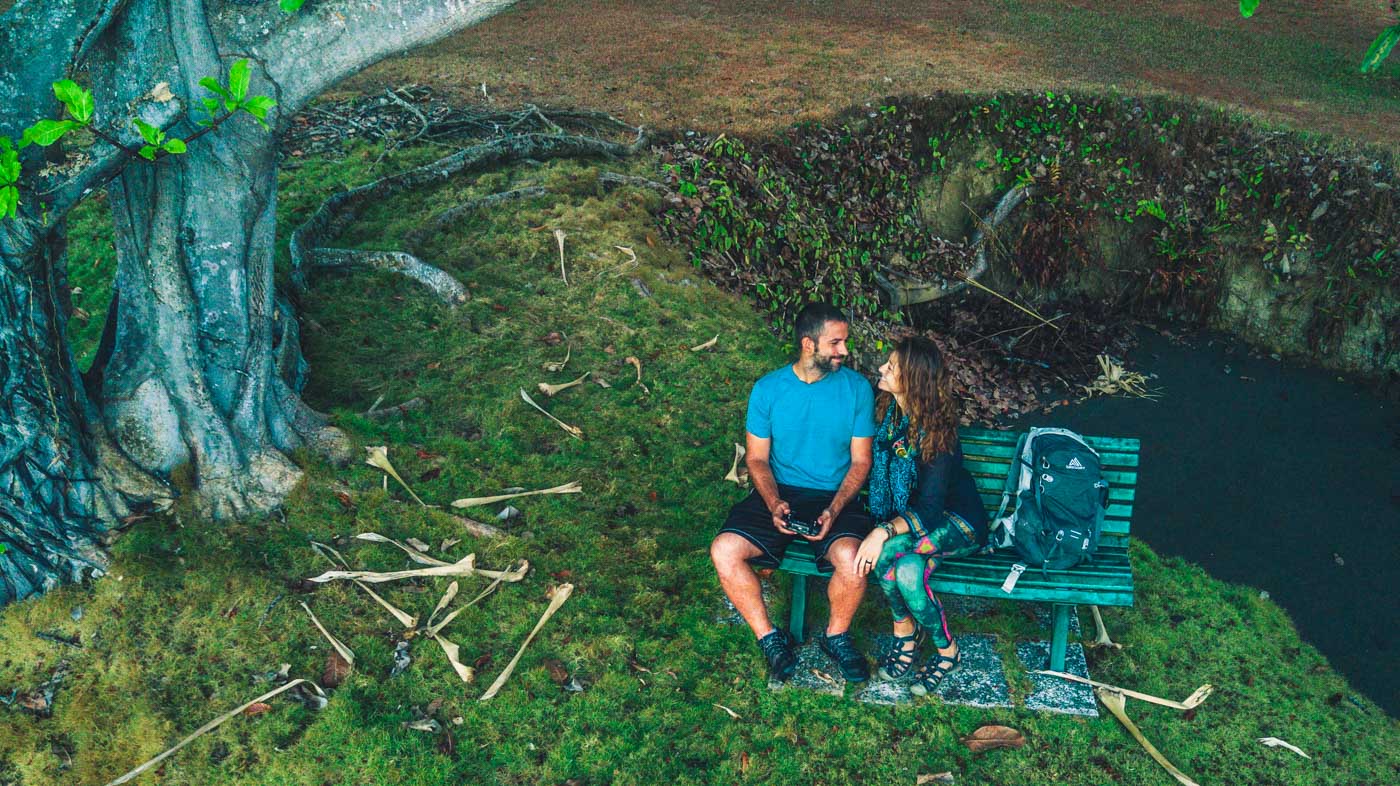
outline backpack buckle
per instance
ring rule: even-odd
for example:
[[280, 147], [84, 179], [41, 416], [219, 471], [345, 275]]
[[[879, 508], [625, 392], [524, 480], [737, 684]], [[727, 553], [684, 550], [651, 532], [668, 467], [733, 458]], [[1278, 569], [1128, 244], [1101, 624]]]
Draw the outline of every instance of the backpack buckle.
[[1012, 593], [1014, 587], [1027, 566], [1020, 563], [1013, 564], [1006, 578], [1001, 586], [1001, 590], [1008, 594]]

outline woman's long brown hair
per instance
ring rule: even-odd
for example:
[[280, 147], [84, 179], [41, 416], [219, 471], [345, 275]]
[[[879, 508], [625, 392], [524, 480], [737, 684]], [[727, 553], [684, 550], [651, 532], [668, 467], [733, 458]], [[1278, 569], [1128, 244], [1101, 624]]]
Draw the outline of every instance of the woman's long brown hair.
[[[920, 435], [919, 450], [921, 460], [926, 462], [943, 453], [952, 451], [957, 441], [956, 429], [959, 421], [958, 404], [951, 392], [951, 379], [941, 353], [932, 341], [921, 336], [908, 336], [898, 341], [892, 351], [898, 358], [899, 384], [903, 391], [904, 407], [910, 421], [910, 433]], [[894, 402], [893, 395], [882, 390], [877, 401], [876, 421], [882, 422], [888, 409]]]

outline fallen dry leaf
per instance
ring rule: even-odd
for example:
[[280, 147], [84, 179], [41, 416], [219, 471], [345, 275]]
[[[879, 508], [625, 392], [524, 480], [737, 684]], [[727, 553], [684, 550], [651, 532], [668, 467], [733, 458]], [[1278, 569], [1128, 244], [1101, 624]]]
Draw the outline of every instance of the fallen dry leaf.
[[410, 537], [404, 541], [414, 548], [421, 552], [427, 552], [430, 548], [428, 544], [416, 538]]
[[984, 725], [960, 740], [974, 753], [1001, 748], [1021, 748], [1025, 743], [1025, 739], [1019, 731], [1011, 727], [996, 725]]
[[455, 753], [455, 742], [450, 729], [445, 729], [442, 734], [436, 746], [437, 752], [445, 756], [452, 757]]
[[1282, 747], [1295, 753], [1302, 757], [1310, 759], [1311, 757], [1300, 749], [1292, 744], [1286, 741], [1276, 737], [1263, 737], [1258, 739], [1259, 742], [1270, 747]]
[[696, 352], [710, 349], [716, 346], [720, 334], [716, 334], [713, 338], [701, 344], [691, 347], [689, 351]]
[[544, 660], [544, 665], [551, 679], [557, 684], [562, 685], [568, 681], [569, 675], [566, 667], [558, 660], [553, 658]]
[[333, 689], [342, 684], [352, 671], [352, 665], [334, 649], [328, 653], [325, 667], [322, 674], [320, 682], [324, 688]]
[[243, 711], [243, 714], [249, 716], [253, 716], [265, 713], [271, 710], [271, 706], [269, 704], [262, 702], [256, 702], [246, 707]]
[[928, 784], [954, 784], [955, 780], [952, 772], [941, 772], [932, 774], [918, 774], [916, 781], [916, 786], [925, 786]]

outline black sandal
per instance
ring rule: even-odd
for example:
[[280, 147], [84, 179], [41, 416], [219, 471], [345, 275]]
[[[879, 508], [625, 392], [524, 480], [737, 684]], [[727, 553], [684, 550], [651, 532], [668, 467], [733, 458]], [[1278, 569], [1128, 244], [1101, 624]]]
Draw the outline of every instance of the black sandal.
[[[878, 676], [886, 680], [897, 680], [902, 678], [910, 672], [916, 662], [920, 647], [924, 638], [922, 629], [916, 629], [913, 634], [906, 636], [893, 636], [888, 650], [881, 656]], [[913, 644], [912, 648], [904, 649], [909, 642]]]
[[913, 682], [910, 686], [910, 692], [918, 696], [924, 696], [935, 691], [947, 675], [959, 668], [961, 664], [961, 648], [952, 655], [945, 655], [936, 651], [917, 671]]

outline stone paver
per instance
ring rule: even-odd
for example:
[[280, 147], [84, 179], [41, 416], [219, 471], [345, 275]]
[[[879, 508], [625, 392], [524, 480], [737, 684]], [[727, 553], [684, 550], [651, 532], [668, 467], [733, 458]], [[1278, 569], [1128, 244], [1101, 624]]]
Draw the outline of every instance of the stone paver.
[[[1009, 689], [1000, 656], [996, 649], [996, 636], [980, 634], [964, 634], [956, 636], [962, 656], [962, 666], [947, 676], [936, 693], [944, 703], [985, 708], [1012, 706]], [[871, 684], [855, 695], [857, 700], [882, 705], [896, 705], [918, 700], [907, 688], [913, 673], [897, 681], [887, 681], [874, 677]], [[890, 645], [892, 634], [882, 634], [876, 637], [876, 653], [880, 652]], [[927, 645], [924, 658], [933, 651]]]
[[[1027, 674], [1033, 685], [1032, 693], [1025, 698], [1025, 707], [1032, 710], [1098, 717], [1096, 699], [1090, 686], [1046, 675]], [[1016, 647], [1018, 660], [1026, 671], [1048, 669], [1049, 642], [1018, 642]], [[1082, 644], [1070, 643], [1067, 650], [1065, 672], [1088, 678], [1087, 664]]]

